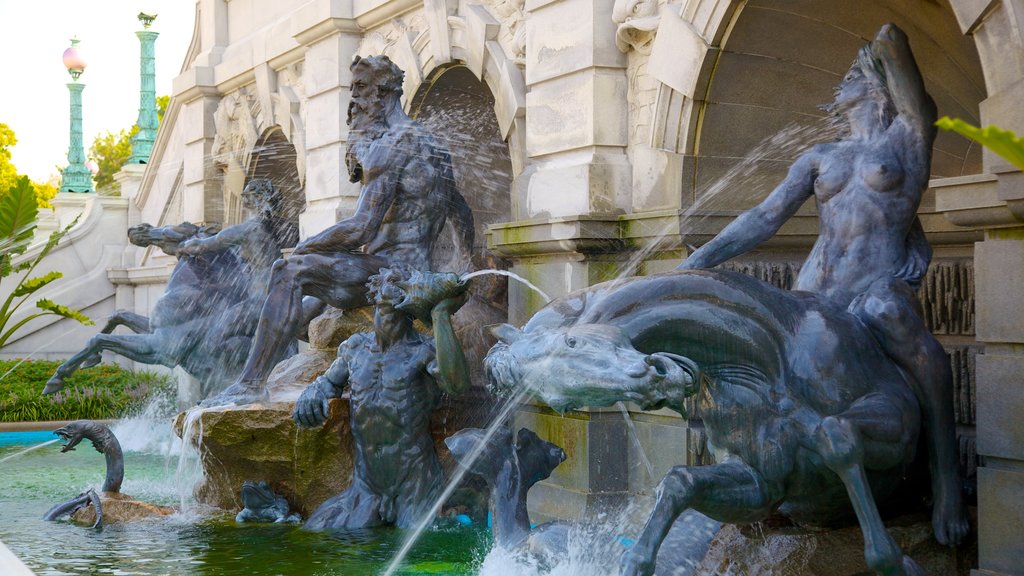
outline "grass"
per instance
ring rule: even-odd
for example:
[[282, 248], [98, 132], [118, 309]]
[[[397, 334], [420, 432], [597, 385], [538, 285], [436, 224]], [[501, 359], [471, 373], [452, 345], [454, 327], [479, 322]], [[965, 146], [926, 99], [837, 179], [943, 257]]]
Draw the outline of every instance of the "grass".
[[127, 370], [115, 365], [102, 365], [77, 371], [67, 382], [65, 389], [53, 395], [43, 396], [41, 392], [46, 382], [62, 361], [23, 360], [0, 361], [0, 422], [50, 421], [84, 419], [113, 419], [141, 409], [154, 394], [168, 392], [173, 388], [169, 378], [151, 372]]

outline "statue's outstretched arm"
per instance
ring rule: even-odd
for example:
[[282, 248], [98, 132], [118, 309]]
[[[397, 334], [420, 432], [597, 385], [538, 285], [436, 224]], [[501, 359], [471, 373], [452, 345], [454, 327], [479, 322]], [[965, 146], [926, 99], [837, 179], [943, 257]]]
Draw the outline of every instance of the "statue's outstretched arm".
[[178, 249], [178, 254], [195, 255], [210, 252], [216, 252], [246, 243], [251, 238], [254, 228], [262, 225], [257, 221], [249, 220], [224, 229], [214, 235], [203, 238], [195, 237], [183, 242]]
[[786, 178], [759, 204], [740, 215], [728, 225], [713, 239], [693, 253], [680, 265], [678, 269], [700, 269], [713, 267], [752, 249], [773, 236], [813, 193], [813, 184], [817, 171], [817, 153], [813, 151], [804, 154], [792, 165]]
[[[871, 53], [881, 66], [884, 73], [885, 82], [899, 117], [924, 136], [935, 133], [934, 123], [937, 117], [937, 111], [933, 100], [926, 92], [923, 79], [913, 56], [906, 34], [894, 24], [887, 24], [880, 29], [875, 39], [870, 45]], [[925, 138], [930, 147], [932, 138]]]
[[460, 342], [455, 334], [451, 321], [451, 315], [455, 313], [467, 299], [468, 294], [464, 293], [460, 296], [443, 300], [434, 307], [431, 313], [435, 341], [436, 355], [435, 361], [427, 369], [435, 379], [441, 389], [449, 395], [458, 395], [466, 391], [470, 384], [469, 368]]

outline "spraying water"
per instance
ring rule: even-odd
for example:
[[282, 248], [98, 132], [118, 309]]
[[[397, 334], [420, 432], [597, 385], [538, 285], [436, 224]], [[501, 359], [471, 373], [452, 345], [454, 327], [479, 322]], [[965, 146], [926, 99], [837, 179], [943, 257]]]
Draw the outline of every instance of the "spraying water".
[[623, 416], [629, 432], [641, 461], [647, 473], [649, 479], [654, 479], [654, 473], [653, 468], [640, 441], [639, 437], [636, 431], [635, 426], [627, 408], [622, 401], [616, 403], [616, 404]]
[[502, 275], [518, 281], [536, 292], [544, 299], [545, 303], [550, 302], [551, 298], [541, 289], [526, 279], [516, 274], [506, 270], [490, 269], [479, 270], [463, 275], [459, 280], [466, 281], [475, 277], [487, 274], [494, 275]]
[[520, 403], [529, 392], [524, 388], [520, 388], [513, 396], [508, 399], [499, 413], [488, 427], [482, 439], [466, 457], [467, 465], [459, 467], [448, 482], [442, 493], [409, 535], [384, 572], [382, 576], [393, 576], [422, 534], [430, 527], [442, 506], [454, 492], [462, 481], [472, 463], [476, 461], [512, 412]]
[[20, 451], [12, 454], [0, 459], [0, 463], [8, 461], [28, 453], [60, 441], [60, 438], [48, 441], [30, 447]]

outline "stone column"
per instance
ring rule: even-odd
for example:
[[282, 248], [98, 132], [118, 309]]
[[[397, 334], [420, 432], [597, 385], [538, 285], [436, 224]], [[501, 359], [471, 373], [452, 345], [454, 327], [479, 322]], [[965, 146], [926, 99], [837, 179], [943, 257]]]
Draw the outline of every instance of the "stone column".
[[[986, 148], [982, 160], [986, 175], [936, 192], [936, 206], [954, 224], [984, 229], [984, 240], [975, 244], [976, 336], [985, 349], [977, 358], [976, 439], [980, 464], [977, 472], [979, 557], [975, 576], [1024, 575], [1024, 541], [1019, 534], [1024, 521], [1024, 403], [1024, 308], [1021, 297], [1024, 284], [1024, 174]], [[1020, 2], [981, 3], [977, 2], [952, 2], [952, 8], [963, 32], [973, 37], [983, 67], [988, 97], [980, 105], [981, 125], [994, 124], [1024, 135], [1024, 114], [1019, 103], [1024, 99], [1024, 58]]]
[[306, 95], [306, 117], [315, 120], [307, 123], [305, 132], [307, 209], [300, 215], [300, 236], [306, 238], [324, 229], [354, 212], [360, 189], [358, 183], [350, 183], [344, 160], [348, 130], [346, 123], [351, 76], [349, 66], [357, 50], [361, 36], [350, 9], [332, 5], [310, 4], [296, 15], [293, 37], [307, 49], [304, 60], [304, 83]]
[[[620, 268], [623, 247], [617, 217], [631, 209], [632, 169], [625, 152], [628, 142], [626, 58], [615, 46], [615, 23], [611, 20], [613, 0], [527, 0], [525, 81], [527, 86], [525, 134], [526, 167], [513, 186], [513, 222], [491, 228], [490, 249], [514, 261], [512, 269], [554, 297], [615, 277]], [[525, 406], [515, 415], [515, 427], [526, 426], [565, 448], [569, 460], [531, 492], [530, 508], [534, 518], [573, 517], [594, 511], [597, 504], [619, 498], [628, 488], [626, 427], [619, 411], [577, 411], [563, 418], [542, 406]], [[514, 282], [509, 285], [509, 321], [520, 325], [545, 302], [538, 294]]]
[[172, 93], [182, 104], [177, 122], [186, 127], [184, 134], [185, 145], [182, 202], [184, 219], [194, 223], [223, 222], [225, 213], [221, 179], [219, 172], [210, 158], [215, 132], [213, 117], [221, 97], [215, 81], [215, 68], [221, 61], [225, 48], [229, 43], [227, 20], [227, 8], [225, 0], [200, 0], [198, 8], [202, 20], [197, 23], [201, 51], [190, 68], [174, 79]]

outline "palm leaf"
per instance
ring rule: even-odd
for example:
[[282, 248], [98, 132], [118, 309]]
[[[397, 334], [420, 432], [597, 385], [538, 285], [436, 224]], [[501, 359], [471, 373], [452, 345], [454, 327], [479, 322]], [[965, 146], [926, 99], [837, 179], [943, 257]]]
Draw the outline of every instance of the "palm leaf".
[[18, 181], [16, 185], [0, 196], [0, 251], [10, 254], [19, 254], [24, 252], [33, 238], [38, 211], [34, 189], [28, 177], [23, 175]]
[[76, 320], [84, 325], [94, 325], [94, 322], [82, 313], [71, 309], [65, 306], [57, 304], [48, 299], [41, 299], [36, 302], [36, 306], [51, 313], [67, 318]]
[[952, 119], [947, 116], [938, 120], [936, 124], [939, 128], [956, 132], [987, 147], [1008, 161], [1019, 169], [1024, 170], [1024, 139], [1018, 138], [1014, 132], [1001, 129], [993, 125], [983, 128], [979, 128], [959, 119]]
[[61, 272], [54, 271], [48, 273], [43, 276], [25, 280], [14, 290], [13, 295], [16, 297], [25, 296], [33, 293], [44, 286], [57, 279], [64, 277]]

